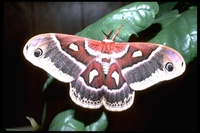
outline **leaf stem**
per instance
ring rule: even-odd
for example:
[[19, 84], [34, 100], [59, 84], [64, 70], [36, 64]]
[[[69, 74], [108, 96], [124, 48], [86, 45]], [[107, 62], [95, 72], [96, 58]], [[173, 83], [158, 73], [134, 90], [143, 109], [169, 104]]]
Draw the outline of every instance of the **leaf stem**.
[[44, 105], [42, 117], [41, 126], [41, 131], [44, 131], [44, 128], [46, 120], [46, 116], [47, 112], [46, 114], [47, 110], [47, 105], [45, 101]]
[[[47, 103], [45, 100], [44, 105], [42, 117], [41, 126], [41, 131], [44, 131], [44, 128], [46, 120], [47, 108]], [[43, 87], [43, 92], [47, 89], [49, 85], [53, 80], [54, 78], [50, 75], [48, 75], [48, 78], [45, 83]]]

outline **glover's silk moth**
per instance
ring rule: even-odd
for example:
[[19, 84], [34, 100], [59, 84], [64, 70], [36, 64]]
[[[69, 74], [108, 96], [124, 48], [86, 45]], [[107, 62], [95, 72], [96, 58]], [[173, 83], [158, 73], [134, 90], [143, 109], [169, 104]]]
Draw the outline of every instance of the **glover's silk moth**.
[[133, 103], [136, 90], [143, 90], [161, 81], [172, 79], [182, 74], [185, 70], [186, 65], [182, 56], [175, 50], [169, 47], [153, 43], [137, 42], [113, 42], [119, 31], [120, 27], [112, 39], [105, 38], [103, 41], [94, 40], [73, 35], [54, 33], [41, 34], [33, 37], [27, 42], [23, 50], [25, 58], [33, 64], [43, 69], [58, 80], [66, 83], [70, 83], [70, 96], [75, 103], [83, 107], [94, 109], [99, 108], [103, 105], [107, 110], [114, 111], [122, 111], [128, 109]]

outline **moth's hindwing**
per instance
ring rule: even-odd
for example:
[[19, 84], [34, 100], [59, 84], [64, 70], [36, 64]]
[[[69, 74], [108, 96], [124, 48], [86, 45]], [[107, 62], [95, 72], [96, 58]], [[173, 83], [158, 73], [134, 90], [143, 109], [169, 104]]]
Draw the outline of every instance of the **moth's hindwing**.
[[70, 84], [70, 95], [73, 101], [79, 105], [88, 108], [96, 109], [104, 105], [107, 110], [114, 111], [120, 111], [125, 110], [130, 107], [133, 103], [134, 97], [134, 90], [131, 90], [127, 83], [125, 81], [121, 73], [120, 67], [115, 64], [115, 63], [110, 66], [110, 69], [107, 75], [104, 75], [103, 69], [101, 63], [94, 61], [93, 61], [79, 77], [71, 83]]

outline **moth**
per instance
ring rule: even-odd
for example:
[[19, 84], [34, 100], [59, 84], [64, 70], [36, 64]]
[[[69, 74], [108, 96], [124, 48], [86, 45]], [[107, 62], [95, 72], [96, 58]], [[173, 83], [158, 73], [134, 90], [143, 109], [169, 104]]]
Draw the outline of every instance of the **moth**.
[[159, 82], [172, 79], [180, 75], [185, 71], [186, 65], [182, 56], [175, 50], [169, 47], [160, 44], [141, 42], [114, 42], [114, 40], [119, 33], [121, 26], [116, 32], [112, 39], [109, 39], [110, 33], [101, 41], [98, 40], [94, 40], [73, 35], [57, 33], [49, 33], [37, 35], [30, 39], [25, 45], [23, 49], [23, 53], [26, 59], [36, 66], [41, 68], [61, 82], [70, 83], [70, 89], [69, 93], [71, 98], [76, 104], [85, 108], [96, 109], [103, 106], [110, 111], [123, 111], [131, 107], [134, 101], [135, 91], [144, 90]]

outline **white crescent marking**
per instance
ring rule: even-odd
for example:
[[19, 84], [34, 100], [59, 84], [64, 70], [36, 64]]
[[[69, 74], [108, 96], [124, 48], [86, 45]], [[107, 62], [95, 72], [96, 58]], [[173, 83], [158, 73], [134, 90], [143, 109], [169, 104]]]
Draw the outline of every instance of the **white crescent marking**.
[[93, 80], [95, 76], [96, 77], [98, 75], [98, 71], [95, 69], [91, 71], [90, 70], [89, 77], [89, 82], [90, 84]]
[[115, 79], [116, 84], [118, 87], [119, 81], [119, 74], [115, 71], [114, 71], [111, 76], [111, 77]]

